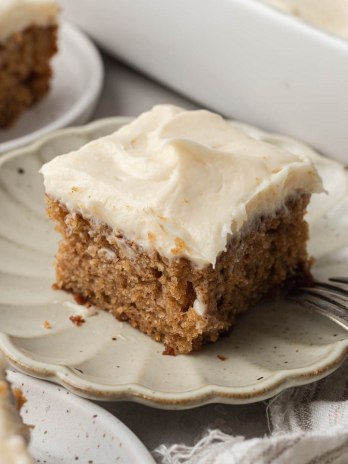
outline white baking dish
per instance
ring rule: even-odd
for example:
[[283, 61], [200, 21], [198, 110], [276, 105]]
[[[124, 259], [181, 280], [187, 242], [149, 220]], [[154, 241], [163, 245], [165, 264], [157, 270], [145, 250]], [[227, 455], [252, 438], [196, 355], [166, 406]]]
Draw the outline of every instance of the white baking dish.
[[101, 45], [118, 57], [190, 98], [227, 116], [248, 122], [270, 130], [289, 134], [310, 143], [323, 153], [341, 160], [348, 161], [348, 42], [310, 26], [291, 16], [280, 12], [256, 0], [61, 0], [66, 16], [84, 29]]

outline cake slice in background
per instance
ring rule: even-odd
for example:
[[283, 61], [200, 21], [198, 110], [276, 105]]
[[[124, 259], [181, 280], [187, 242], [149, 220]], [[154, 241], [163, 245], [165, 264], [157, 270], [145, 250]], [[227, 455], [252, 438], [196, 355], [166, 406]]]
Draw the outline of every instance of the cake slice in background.
[[52, 73], [50, 60], [57, 50], [57, 34], [58, 4], [53, 0], [0, 0], [0, 128], [8, 127], [14, 123], [21, 113], [45, 96], [48, 92]]
[[6, 378], [6, 364], [0, 354], [0, 460], [1, 464], [32, 464], [33, 462], [29, 454], [27, 447], [29, 439], [29, 428], [23, 423], [19, 414], [19, 410], [23, 403], [23, 397], [20, 391], [12, 391], [11, 387]]
[[166, 353], [187, 353], [200, 348], [206, 342], [215, 341], [235, 323], [234, 317], [289, 280], [309, 278], [310, 261], [306, 249], [308, 227], [304, 217], [311, 193], [322, 191], [321, 181], [311, 161], [300, 154], [293, 154], [268, 143], [253, 139], [218, 115], [204, 110], [190, 111], [167, 105], [161, 105], [142, 115], [113, 134], [94, 141], [76, 151], [57, 157], [42, 167], [48, 203], [48, 216], [58, 223], [57, 229], [63, 235], [56, 258], [56, 286], [108, 311], [166, 345]]
[[265, 2], [285, 12], [296, 16], [313, 25], [343, 38], [348, 39], [348, 4], [347, 0], [262, 0]]

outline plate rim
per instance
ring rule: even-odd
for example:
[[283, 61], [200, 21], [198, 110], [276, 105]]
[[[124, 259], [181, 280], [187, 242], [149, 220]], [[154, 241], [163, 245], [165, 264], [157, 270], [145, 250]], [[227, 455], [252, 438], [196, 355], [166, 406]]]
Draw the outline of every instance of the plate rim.
[[35, 131], [4, 142], [0, 142], [0, 154], [9, 152], [32, 143], [50, 132], [58, 130], [72, 124], [80, 118], [80, 123], [86, 122], [95, 108], [102, 90], [102, 86], [104, 78], [104, 68], [101, 56], [96, 46], [88, 36], [76, 26], [65, 20], [61, 20], [59, 28], [59, 33], [62, 41], [68, 41], [72, 40], [79, 45], [79, 48], [83, 48], [91, 68], [93, 67], [93, 73], [90, 74], [90, 82], [89, 91], [84, 93], [70, 109], [47, 125], [36, 129]]
[[[101, 401], [132, 401], [162, 409], [188, 409], [212, 403], [239, 404], [248, 404], [266, 400], [288, 388], [305, 385], [321, 379], [332, 373], [343, 364], [348, 355], [348, 339], [337, 342], [339, 346], [335, 347], [327, 357], [310, 370], [305, 367], [296, 369], [296, 374], [289, 375], [292, 369], [285, 369], [271, 377], [269, 381], [260, 382], [253, 393], [247, 392], [243, 394], [240, 390], [250, 387], [219, 387], [218, 385], [208, 384], [188, 392], [171, 393], [155, 392], [150, 388], [134, 383], [129, 383], [112, 387], [104, 386], [82, 379], [75, 374], [73, 370], [63, 366], [36, 361], [20, 352], [10, 341], [10, 336], [0, 333], [0, 351], [6, 358], [11, 365], [21, 372], [31, 377], [49, 381], [62, 386], [76, 395], [86, 399]], [[233, 391], [239, 389], [239, 393]]]
[[[287, 388], [306, 384], [319, 380], [328, 375], [338, 368], [348, 356], [348, 338], [336, 342], [326, 357], [318, 362], [309, 370], [308, 367], [296, 368], [294, 373], [291, 373], [292, 369], [284, 369], [261, 381], [253, 389], [249, 386], [241, 387], [219, 387], [218, 385], [208, 384], [186, 392], [174, 392], [166, 393], [153, 390], [140, 384], [132, 383], [111, 386], [98, 384], [81, 378], [68, 367], [36, 361], [18, 350], [11, 342], [11, 337], [0, 332], [0, 350], [15, 368], [31, 376], [57, 383], [78, 395], [92, 400], [117, 401], [129, 400], [163, 409], [187, 409], [211, 403], [242, 404], [252, 403], [265, 400], [272, 397]], [[10, 159], [29, 154], [48, 143], [65, 136], [74, 135], [84, 135], [107, 127], [124, 124], [130, 121], [131, 117], [117, 116], [97, 120], [82, 126], [65, 128], [46, 135], [28, 146], [19, 148], [0, 157], [0, 167]], [[284, 141], [290, 142], [295, 140], [290, 137], [270, 133], [246, 124], [236, 122], [240, 126], [249, 127], [250, 129]], [[305, 144], [296, 140], [296, 145], [301, 145], [307, 149], [312, 150]], [[331, 159], [327, 161], [342, 166], [340, 162]], [[241, 393], [241, 389], [247, 391]]]
[[[115, 434], [122, 437], [122, 442], [128, 444], [131, 449], [139, 454], [139, 456], [145, 464], [154, 464], [155, 462], [149, 451], [143, 443], [133, 431], [117, 417], [101, 406], [77, 395], [71, 395], [69, 399], [74, 402], [77, 406], [86, 411], [90, 411], [91, 415], [98, 414], [98, 417], [102, 417], [103, 423], [109, 425], [111, 429], [115, 429]], [[28, 387], [33, 390], [44, 389], [47, 394], [58, 395], [60, 384], [54, 384], [50, 382], [46, 382], [40, 379], [25, 375], [22, 373], [11, 370], [7, 370], [7, 374], [11, 384], [20, 385], [24, 384], [24, 387]]]

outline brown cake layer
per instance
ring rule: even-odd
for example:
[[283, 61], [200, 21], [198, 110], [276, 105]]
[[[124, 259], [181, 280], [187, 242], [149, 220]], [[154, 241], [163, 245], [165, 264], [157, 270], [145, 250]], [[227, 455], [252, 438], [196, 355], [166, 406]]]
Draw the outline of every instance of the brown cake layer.
[[[215, 268], [210, 265], [202, 269], [195, 267], [189, 260], [182, 258], [171, 260], [159, 255], [156, 251], [147, 252], [120, 234], [115, 234], [107, 225], [98, 225], [75, 213], [67, 211], [63, 205], [48, 197], [48, 215], [58, 223], [57, 229], [63, 235], [56, 258], [56, 269], [57, 287], [66, 290], [103, 309], [112, 312], [117, 319], [128, 322], [156, 340], [164, 343], [169, 354], [187, 353], [200, 348], [203, 343], [217, 340], [220, 334], [229, 330], [235, 322], [235, 316], [257, 302], [271, 291], [291, 278], [309, 275], [309, 263], [306, 247], [308, 236], [308, 227], [303, 218], [309, 198], [307, 194], [288, 200], [284, 207], [271, 216], [261, 216], [246, 226], [237, 237], [231, 240], [226, 251], [219, 255]], [[206, 312], [202, 317], [192, 308], [197, 297], [208, 306]]]
[[50, 62], [51, 57], [57, 52], [57, 26], [52, 26], [42, 27], [32, 26], [19, 33], [13, 34], [3, 43], [0, 43], [0, 128], [10, 126], [24, 110], [30, 107], [47, 93], [49, 89], [49, 84], [52, 73]]

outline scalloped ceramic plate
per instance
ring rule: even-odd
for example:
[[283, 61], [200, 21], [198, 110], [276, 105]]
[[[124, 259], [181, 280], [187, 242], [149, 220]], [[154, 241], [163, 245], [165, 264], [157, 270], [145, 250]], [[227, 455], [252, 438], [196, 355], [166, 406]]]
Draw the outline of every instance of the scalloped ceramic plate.
[[[163, 346], [124, 323], [119, 322], [103, 311], [94, 312], [77, 305], [69, 295], [50, 288], [54, 279], [53, 260], [58, 238], [50, 222], [45, 218], [42, 179], [38, 172], [41, 165], [55, 156], [78, 147], [94, 138], [111, 132], [129, 121], [124, 118], [114, 118], [95, 122], [82, 128], [66, 129], [46, 137], [34, 144], [0, 158], [0, 328], [0, 347], [12, 364], [28, 374], [60, 383], [75, 393], [89, 398], [111, 400], [133, 400], [163, 408], [185, 408], [212, 402], [241, 403], [258, 401], [272, 396], [290, 386], [308, 383], [327, 375], [340, 365], [348, 353], [348, 340], [346, 332], [326, 319], [287, 301], [267, 301], [241, 316], [231, 335], [195, 354], [173, 357], [162, 355]], [[254, 137], [264, 139], [293, 151], [306, 151], [314, 160], [323, 178], [328, 195], [314, 195], [308, 218], [311, 226], [310, 252], [317, 258], [314, 273], [320, 278], [336, 275], [348, 275], [348, 210], [348, 182], [346, 169], [338, 163], [321, 157], [302, 144], [287, 138], [265, 133], [251, 127], [237, 124]], [[69, 315], [81, 313], [86, 317], [86, 323], [77, 328], [69, 319]], [[51, 325], [50, 329], [44, 328], [45, 320]], [[217, 355], [227, 358], [221, 362]]]

